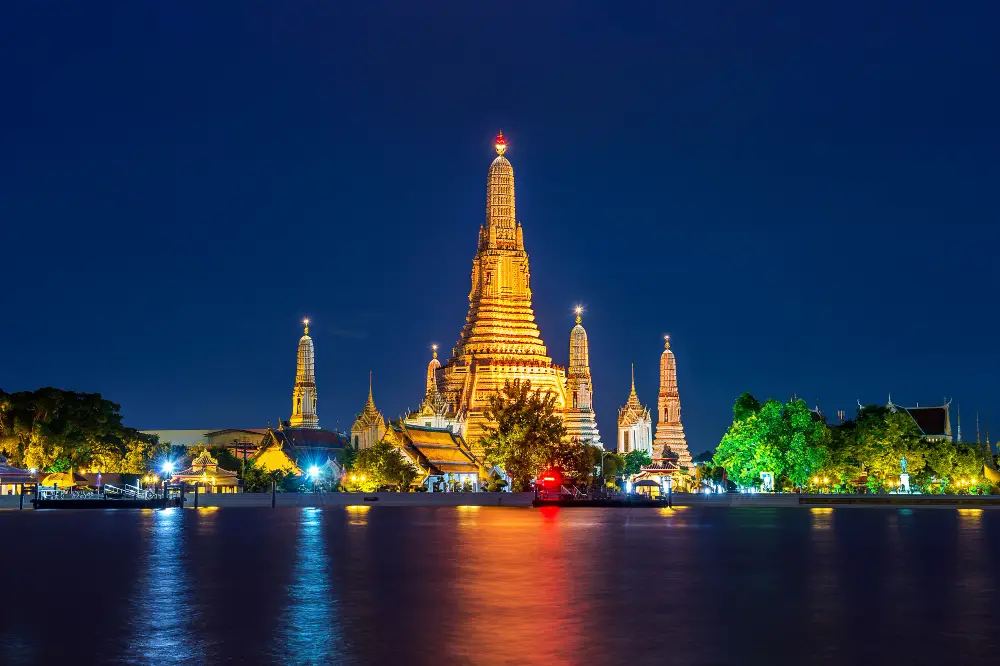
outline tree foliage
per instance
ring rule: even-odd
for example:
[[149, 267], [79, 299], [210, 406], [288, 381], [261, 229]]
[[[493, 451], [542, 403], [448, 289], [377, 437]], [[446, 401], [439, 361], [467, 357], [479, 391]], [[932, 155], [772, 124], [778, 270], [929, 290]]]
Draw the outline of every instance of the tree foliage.
[[156, 454], [159, 444], [155, 436], [148, 436], [123, 425], [119, 405], [103, 398], [100, 394], [71, 392], [48, 387], [33, 391], [9, 393], [0, 390], [0, 449], [14, 465], [48, 471], [65, 471], [72, 466], [91, 466], [107, 472], [142, 473]]
[[358, 451], [351, 467], [347, 471], [343, 484], [346, 489], [353, 492], [372, 492], [391, 485], [401, 491], [408, 491], [418, 472], [409, 461], [404, 459], [397, 448], [384, 440], [371, 447]]
[[783, 404], [771, 399], [762, 405], [751, 395], [744, 393], [733, 406], [734, 421], [720, 443], [713, 460], [713, 464], [724, 466], [730, 480], [744, 487], [758, 486], [761, 472], [774, 472], [778, 487], [796, 488], [819, 487], [833, 491], [854, 491], [861, 482], [873, 493], [898, 487], [902, 458], [906, 458], [911, 487], [927, 492], [979, 492], [992, 486], [982, 478], [983, 453], [979, 445], [925, 440], [910, 414], [881, 406], [860, 407], [855, 418], [830, 428], [799, 399]]
[[515, 491], [527, 489], [532, 479], [549, 466], [557, 465], [566, 470], [578, 469], [584, 463], [579, 459], [581, 444], [574, 442], [567, 443], [562, 441], [566, 434], [562, 419], [556, 412], [556, 397], [533, 389], [529, 380], [514, 380], [506, 382], [502, 390], [490, 397], [485, 417], [494, 425], [486, 428], [481, 443], [488, 464], [497, 466], [506, 472]]
[[770, 399], [762, 405], [750, 394], [742, 394], [734, 407], [734, 421], [718, 446], [713, 461], [713, 466], [722, 466], [727, 470], [728, 478], [739, 486], [754, 487], [760, 483], [760, 474], [766, 472], [774, 474], [776, 481], [785, 478], [795, 487], [802, 487], [825, 465], [828, 449], [829, 432], [824, 422], [816, 419], [803, 400], [792, 400], [784, 404]]
[[639, 473], [643, 467], [651, 464], [652, 460], [648, 452], [641, 450], [633, 450], [623, 456], [623, 461], [622, 474], [627, 478], [633, 477]]

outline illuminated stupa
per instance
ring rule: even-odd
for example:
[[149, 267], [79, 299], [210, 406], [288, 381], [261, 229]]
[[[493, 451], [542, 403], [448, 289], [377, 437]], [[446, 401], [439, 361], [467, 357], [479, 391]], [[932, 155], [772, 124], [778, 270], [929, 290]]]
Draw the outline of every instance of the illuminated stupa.
[[684, 468], [692, 467], [692, 461], [681, 421], [681, 412], [677, 380], [676, 360], [673, 352], [670, 348], [669, 336], [665, 336], [665, 348], [661, 355], [660, 370], [660, 389], [658, 399], [658, 421], [655, 432], [653, 457], [666, 459], [676, 456], [678, 465]]
[[464, 423], [463, 435], [476, 450], [486, 422], [484, 414], [489, 396], [501, 389], [508, 380], [530, 380], [532, 388], [553, 394], [560, 412], [566, 407], [566, 377], [564, 369], [554, 365], [540, 336], [532, 308], [528, 256], [524, 248], [522, 227], [516, 219], [513, 168], [504, 155], [507, 142], [501, 131], [496, 138], [495, 147], [497, 154], [489, 169], [487, 184], [486, 222], [480, 227], [477, 252], [473, 261], [467, 321], [452, 355], [437, 372], [440, 380], [438, 386], [449, 411]]
[[570, 339], [569, 364], [567, 376], [567, 392], [569, 403], [564, 414], [564, 420], [568, 439], [583, 442], [602, 447], [593, 406], [593, 388], [589, 364], [589, 348], [587, 334], [582, 324], [582, 306], [575, 309], [576, 315], [576, 324], [571, 332]]
[[317, 411], [317, 391], [315, 377], [315, 352], [313, 342], [309, 334], [309, 319], [304, 319], [304, 333], [299, 342], [298, 349], [296, 379], [293, 391], [293, 410], [289, 421], [292, 428], [301, 428], [320, 429]]

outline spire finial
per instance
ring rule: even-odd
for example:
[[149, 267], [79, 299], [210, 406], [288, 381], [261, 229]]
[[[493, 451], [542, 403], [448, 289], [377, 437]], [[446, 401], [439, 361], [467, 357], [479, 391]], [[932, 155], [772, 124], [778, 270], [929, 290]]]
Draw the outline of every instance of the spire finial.
[[576, 316], [576, 320], [575, 320], [577, 324], [582, 324], [582, 318], [583, 306], [577, 305], [574, 309]]
[[634, 361], [631, 365], [631, 376], [632, 374], [631, 383], [631, 390], [632, 394], [635, 394], [634, 372]]
[[669, 334], [665, 334], [664, 336], [665, 344], [665, 349], [670, 349], [670, 338]]
[[496, 137], [495, 142], [495, 149], [498, 155], [502, 156], [505, 152], [507, 142], [503, 134], [501, 129]]
[[304, 328], [304, 334], [308, 335], [309, 331], [309, 325], [310, 321], [308, 318], [304, 318], [302, 324], [303, 322]]
[[369, 400], [371, 401], [373, 397], [372, 386], [373, 385], [372, 378], [372, 371], [370, 371], [369, 374]]
[[437, 359], [438, 355], [437, 351], [438, 349], [438, 345], [436, 344], [432, 344], [431, 347], [433, 354], [433, 359]]

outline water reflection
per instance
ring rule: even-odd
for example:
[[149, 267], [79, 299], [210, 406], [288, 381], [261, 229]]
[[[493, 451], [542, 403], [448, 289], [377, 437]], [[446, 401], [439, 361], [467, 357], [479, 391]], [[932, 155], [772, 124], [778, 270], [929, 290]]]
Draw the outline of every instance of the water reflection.
[[278, 643], [274, 651], [281, 661], [288, 664], [339, 663], [344, 657], [345, 647], [336, 600], [333, 598], [323, 528], [323, 510], [316, 508], [302, 508], [297, 552], [292, 583], [289, 587], [287, 603], [278, 622]]
[[144, 554], [145, 561], [132, 595], [130, 616], [135, 618], [133, 625], [134, 635], [129, 652], [129, 660], [161, 664], [201, 662], [205, 660], [204, 643], [196, 630], [200, 617], [200, 605], [187, 603], [193, 592], [191, 578], [185, 565], [187, 540], [184, 528], [184, 513], [179, 507], [157, 511], [147, 510], [142, 512], [143, 531], [147, 548]]

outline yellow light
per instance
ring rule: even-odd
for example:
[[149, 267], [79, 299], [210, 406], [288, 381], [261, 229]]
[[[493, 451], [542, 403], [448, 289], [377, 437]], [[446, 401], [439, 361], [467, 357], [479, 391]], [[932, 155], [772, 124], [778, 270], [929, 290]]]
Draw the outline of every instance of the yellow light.
[[814, 484], [818, 484], [819, 482], [819, 478], [817, 477], [813, 477], [813, 482]]
[[825, 483], [829, 483], [829, 479], [826, 477], [824, 477], [823, 482]]
[[356, 476], [352, 474], [351, 477], [350, 476], [352, 482], [356, 480]]
[[365, 481], [365, 476], [363, 475], [361, 475], [360, 479], [361, 481]]

